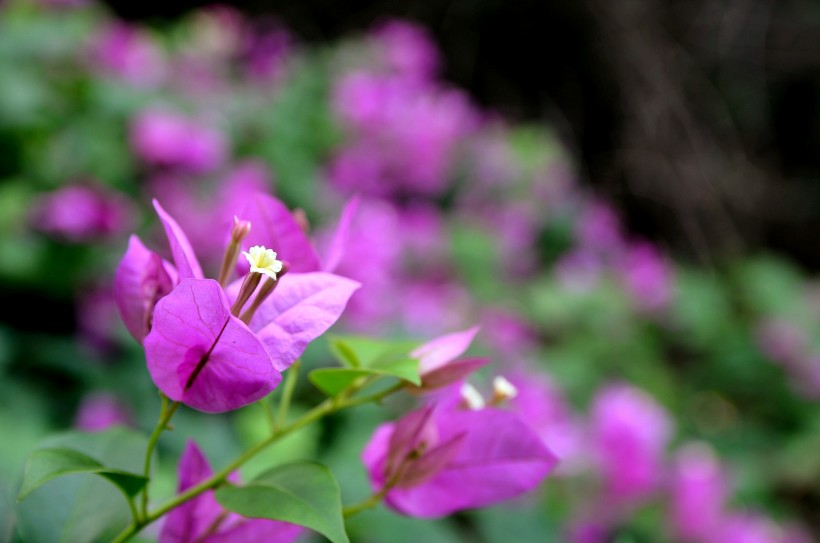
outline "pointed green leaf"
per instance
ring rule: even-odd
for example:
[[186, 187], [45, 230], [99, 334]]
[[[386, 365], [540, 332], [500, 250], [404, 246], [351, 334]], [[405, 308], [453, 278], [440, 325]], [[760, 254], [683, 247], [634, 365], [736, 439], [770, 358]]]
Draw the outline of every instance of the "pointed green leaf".
[[418, 386], [420, 385], [419, 364], [416, 359], [403, 359], [388, 362], [380, 367], [351, 369], [345, 368], [322, 368], [312, 371], [309, 375], [309, 379], [321, 390], [330, 396], [335, 396], [352, 384], [358, 378], [371, 375], [396, 377]]
[[310, 373], [310, 379], [317, 387], [330, 396], [335, 396], [352, 384], [355, 380], [365, 376], [392, 376], [420, 386], [419, 362], [408, 354], [418, 345], [414, 342], [377, 340], [352, 336], [337, 336], [331, 339], [331, 350], [344, 368], [321, 368]]
[[25, 469], [23, 482], [17, 500], [22, 501], [35, 489], [51, 480], [61, 476], [79, 473], [86, 473], [97, 474], [107, 479], [117, 486], [128, 496], [132, 497], [145, 487], [147, 479], [143, 476], [116, 469], [107, 468], [98, 461], [91, 457], [73, 449], [62, 447], [35, 450], [29, 457]]
[[409, 358], [409, 353], [418, 346], [418, 342], [386, 340], [379, 340], [356, 336], [333, 336], [330, 341], [331, 351], [342, 365], [355, 368], [366, 367], [372, 367], [387, 360], [404, 359]]
[[216, 491], [216, 499], [225, 508], [246, 517], [253, 518], [263, 518], [297, 524], [311, 529], [323, 535], [334, 543], [350, 543], [345, 531], [339, 486], [329, 469], [319, 464], [308, 462], [300, 462], [279, 466], [265, 472], [244, 486], [225, 486]]

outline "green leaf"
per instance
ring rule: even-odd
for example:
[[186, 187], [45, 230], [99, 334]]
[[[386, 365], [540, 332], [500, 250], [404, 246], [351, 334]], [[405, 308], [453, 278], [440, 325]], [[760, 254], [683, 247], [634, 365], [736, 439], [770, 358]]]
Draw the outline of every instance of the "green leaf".
[[420, 386], [419, 361], [408, 354], [418, 345], [414, 342], [377, 340], [351, 336], [342, 337], [336, 336], [331, 339], [330, 348], [344, 368], [320, 368], [310, 373], [309, 378], [317, 387], [330, 396], [335, 396], [359, 379], [368, 376], [386, 376], [395, 377]]
[[335, 336], [330, 339], [330, 349], [342, 365], [355, 368], [375, 368], [388, 364], [392, 361], [410, 358], [409, 353], [418, 346], [416, 342], [381, 340], [355, 336]]
[[321, 390], [330, 396], [336, 396], [359, 378], [371, 375], [397, 377], [418, 386], [421, 384], [419, 373], [419, 362], [414, 359], [406, 359], [393, 362], [382, 368], [361, 368], [357, 369], [339, 368], [323, 368], [312, 371], [309, 375], [309, 379]]
[[138, 493], [147, 483], [148, 479], [143, 476], [116, 469], [107, 468], [98, 461], [91, 457], [73, 449], [61, 447], [35, 450], [30, 456], [26, 464], [23, 482], [17, 500], [22, 501], [33, 491], [40, 486], [58, 477], [71, 474], [82, 473], [97, 474], [109, 480], [123, 491], [127, 496], [132, 497]]
[[[30, 492], [24, 501], [15, 505], [17, 530], [21, 541], [42, 541], [66, 543], [94, 543], [111, 541], [131, 520], [131, 512], [119, 489], [100, 477], [89, 477], [83, 472], [59, 477], [45, 485]], [[94, 459], [113, 470], [120, 470], [127, 473], [138, 473], [142, 471], [146, 444], [146, 437], [132, 431], [119, 428], [97, 433], [69, 432], [50, 438], [41, 444], [41, 449], [70, 449]]]
[[311, 529], [323, 535], [334, 543], [350, 543], [345, 531], [339, 486], [329, 469], [319, 464], [307, 462], [300, 462], [279, 466], [267, 471], [244, 486], [228, 486], [218, 489], [215, 494], [218, 502], [227, 509], [249, 518], [263, 518], [297, 524]]

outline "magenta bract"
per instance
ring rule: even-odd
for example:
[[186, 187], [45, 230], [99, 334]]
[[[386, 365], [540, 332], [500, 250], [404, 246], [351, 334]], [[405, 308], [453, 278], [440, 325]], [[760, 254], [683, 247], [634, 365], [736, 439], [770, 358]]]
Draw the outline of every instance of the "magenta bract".
[[[251, 519], [227, 512], [216, 501], [213, 491], [207, 491], [172, 510], [168, 515], [157, 543], [293, 543], [303, 531], [301, 527], [287, 523], [264, 519]], [[211, 476], [212, 472], [207, 460], [194, 442], [188, 442], [179, 464], [179, 482], [178, 491], [182, 492]]]
[[[250, 329], [254, 331], [269, 353], [275, 368], [279, 371], [284, 371], [302, 354], [309, 343], [321, 335], [338, 320], [351, 296], [361, 286], [358, 282], [333, 274], [321, 272], [312, 273], [289, 273], [282, 278], [273, 295], [264, 301], [250, 322]], [[236, 297], [239, 287], [238, 282], [228, 288], [232, 297]]]
[[162, 207], [157, 200], [153, 200], [153, 205], [160, 219], [167, 237], [176, 269], [180, 280], [191, 278], [198, 278], [200, 279], [204, 277], [201, 267], [194, 251], [187, 237], [182, 229], [178, 224]]
[[245, 324], [230, 313], [227, 297], [217, 282], [209, 279], [186, 279], [169, 294], [158, 302], [154, 311], [154, 325], [144, 344], [148, 369], [156, 385], [169, 398], [206, 412], [222, 412], [239, 408], [263, 397], [273, 390], [282, 379], [261, 342]]
[[115, 271], [114, 294], [118, 309], [127, 329], [137, 341], [141, 343], [150, 330], [154, 307], [157, 301], [172, 290], [175, 282], [170, 273], [170, 266], [155, 253], [147, 249], [136, 235], [132, 235], [129, 241], [128, 250]]
[[475, 326], [464, 331], [444, 335], [434, 339], [418, 347], [410, 353], [412, 357], [418, 358], [420, 374], [422, 381], [422, 388], [426, 390], [438, 389], [463, 379], [490, 362], [488, 358], [473, 358], [455, 361], [461, 355], [467, 350], [478, 331], [479, 327]]
[[265, 194], [257, 193], [252, 197], [250, 202], [238, 217], [248, 221], [252, 224], [251, 232], [243, 242], [242, 248], [246, 251], [250, 247], [256, 245], [263, 245], [276, 250], [280, 257], [289, 263], [291, 272], [311, 272], [320, 270], [319, 258], [307, 235], [288, 208], [277, 199]]
[[486, 506], [518, 496], [536, 488], [556, 464], [556, 458], [535, 434], [514, 413], [494, 408], [468, 410], [438, 406], [432, 406], [409, 414], [397, 422], [379, 427], [362, 454], [374, 488], [378, 490], [388, 484], [385, 500], [390, 507], [406, 515], [420, 517], [439, 517], [464, 509]]

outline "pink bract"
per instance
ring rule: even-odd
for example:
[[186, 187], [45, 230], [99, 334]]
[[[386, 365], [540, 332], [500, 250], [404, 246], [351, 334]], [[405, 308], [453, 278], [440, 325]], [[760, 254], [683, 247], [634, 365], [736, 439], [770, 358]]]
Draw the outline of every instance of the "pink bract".
[[[391, 487], [385, 494], [386, 504], [400, 513], [417, 517], [440, 517], [460, 510], [487, 506], [521, 495], [536, 488], [556, 464], [556, 458], [533, 432], [514, 413], [493, 408], [474, 411], [440, 406], [432, 406], [409, 414], [399, 421], [379, 427], [364, 451], [362, 457], [376, 491], [390, 481]], [[402, 462], [408, 463], [401, 469]]]
[[[266, 519], [252, 519], [226, 512], [217, 502], [212, 491], [207, 491], [173, 509], [168, 515], [158, 539], [159, 543], [291, 543], [296, 540], [303, 531], [300, 526]], [[181, 493], [211, 476], [212, 472], [207, 460], [194, 442], [188, 442], [179, 463], [179, 480], [178, 491]]]
[[241, 321], [230, 313], [227, 297], [216, 281], [207, 279], [186, 279], [169, 294], [159, 301], [154, 310], [154, 324], [144, 343], [148, 369], [157, 387], [169, 398], [205, 412], [223, 412], [239, 408], [263, 397], [273, 390], [282, 379], [259, 338]]

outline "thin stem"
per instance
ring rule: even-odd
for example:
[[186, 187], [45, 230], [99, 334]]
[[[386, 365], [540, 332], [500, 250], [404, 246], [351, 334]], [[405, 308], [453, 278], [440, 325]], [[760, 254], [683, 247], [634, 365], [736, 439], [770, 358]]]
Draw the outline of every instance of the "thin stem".
[[147, 525], [155, 521], [181, 504], [193, 498], [206, 491], [211, 490], [223, 484], [231, 473], [281, 438], [334, 412], [351, 407], [372, 402], [379, 402], [386, 397], [404, 388], [404, 383], [399, 383], [380, 392], [347, 400], [338, 398], [329, 398], [313, 408], [292, 423], [277, 429], [268, 437], [248, 450], [222, 469], [207, 479], [179, 494], [149, 513], [145, 514], [139, 522], [134, 522], [126, 527], [111, 543], [123, 543], [127, 541]]
[[386, 494], [388, 487], [385, 485], [381, 490], [375, 493], [366, 499], [360, 502], [347, 507], [343, 508], [342, 513], [345, 518], [353, 516], [363, 511], [374, 507], [380, 503]]
[[133, 498], [130, 496], [126, 495], [126, 500], [128, 504], [132, 517], [133, 522], [139, 522], [140, 516]]
[[301, 359], [297, 359], [292, 365], [289, 372], [287, 373], [282, 396], [281, 398], [277, 415], [275, 422], [275, 428], [279, 428], [285, 424], [296, 383], [298, 379], [301, 363]]
[[271, 397], [267, 396], [259, 400], [258, 404], [264, 411], [269, 428], [270, 432], [274, 432], [276, 428], [276, 422], [275, 417], [272, 410], [270, 398]]
[[[144, 466], [144, 476], [149, 479], [152, 458], [155, 447], [161, 434], [167, 427], [167, 426], [180, 404], [176, 401], [170, 402], [164, 394], [162, 396], [162, 406], [159, 420], [150, 437], [147, 445]], [[148, 485], [147, 483], [142, 493], [142, 517], [147, 516], [147, 511], [149, 496]]]

